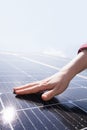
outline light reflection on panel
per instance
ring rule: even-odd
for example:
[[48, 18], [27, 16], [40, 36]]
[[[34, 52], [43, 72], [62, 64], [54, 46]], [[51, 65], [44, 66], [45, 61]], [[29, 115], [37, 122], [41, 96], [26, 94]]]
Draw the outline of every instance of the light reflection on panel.
[[[2, 54], [4, 55], [0, 55], [0, 129], [3, 130], [50, 130], [79, 130], [85, 128], [87, 125], [87, 94], [86, 92], [87, 82], [86, 80], [81, 78], [82, 77], [75, 77], [71, 82], [68, 89], [65, 92], [58, 96], [47, 102], [42, 101], [41, 98], [41, 93], [26, 95], [21, 96], [17, 96], [13, 94], [13, 87], [16, 86], [22, 85], [27, 83], [36, 81], [47, 77], [57, 72], [58, 72], [58, 70], [48, 66], [29, 61], [24, 59], [20, 56], [12, 55], [6, 55]], [[39, 61], [37, 62], [42, 62], [46, 64], [55, 66], [60, 68], [62, 66], [67, 63], [68, 60], [60, 58], [58, 59], [53, 57], [49, 57], [45, 55], [37, 55], [31, 55], [26, 57], [35, 60]]]

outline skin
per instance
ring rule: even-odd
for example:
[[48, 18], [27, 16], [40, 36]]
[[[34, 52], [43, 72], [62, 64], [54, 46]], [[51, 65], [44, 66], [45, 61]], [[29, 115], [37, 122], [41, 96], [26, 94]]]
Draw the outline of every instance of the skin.
[[[60, 94], [66, 89], [70, 82], [72, 78], [82, 71], [87, 68], [87, 50], [84, 50], [78, 54], [74, 59], [65, 66], [57, 73], [53, 75], [52, 76], [47, 78], [40, 81], [39, 81], [32, 83], [27, 84], [23, 86], [17, 87], [14, 88], [14, 93], [18, 95], [30, 94], [39, 92], [44, 91], [44, 92], [41, 97], [44, 101], [48, 101], [49, 100], [55, 96]], [[48, 91], [45, 91], [46, 90]]]

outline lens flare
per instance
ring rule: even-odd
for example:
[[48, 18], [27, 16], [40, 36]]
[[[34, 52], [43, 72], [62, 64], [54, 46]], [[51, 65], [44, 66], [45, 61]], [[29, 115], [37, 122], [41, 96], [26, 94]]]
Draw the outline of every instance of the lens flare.
[[2, 112], [2, 118], [3, 122], [8, 123], [12, 122], [15, 118], [16, 114], [16, 111], [14, 107], [9, 107], [5, 108]]

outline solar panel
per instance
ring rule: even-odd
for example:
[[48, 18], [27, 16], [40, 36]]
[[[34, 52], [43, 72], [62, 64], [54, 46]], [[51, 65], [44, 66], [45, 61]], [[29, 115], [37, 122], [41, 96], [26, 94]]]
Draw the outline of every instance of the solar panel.
[[47, 77], [57, 72], [63, 66], [70, 60], [68, 59], [44, 55], [39, 54], [37, 55], [32, 54], [24, 56], [20, 55], [6, 54], [0, 54], [0, 130], [79, 130], [83, 130], [87, 129], [87, 82], [86, 71], [82, 72], [81, 74], [76, 76], [70, 83], [69, 86], [66, 91], [50, 100], [45, 102], [46, 101], [41, 100], [41, 93], [33, 94], [29, 94], [21, 96], [14, 95], [13, 92], [13, 88], [14, 86], [18, 86], [31, 82], [37, 81]]

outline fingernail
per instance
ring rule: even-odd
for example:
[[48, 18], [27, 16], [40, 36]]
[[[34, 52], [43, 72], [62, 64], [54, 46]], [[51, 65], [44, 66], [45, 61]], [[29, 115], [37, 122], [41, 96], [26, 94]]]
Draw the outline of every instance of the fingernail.
[[14, 89], [13, 94], [16, 94], [15, 90]]

